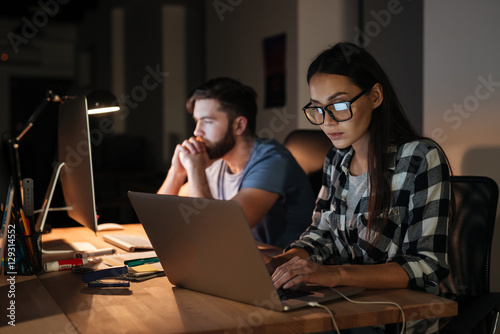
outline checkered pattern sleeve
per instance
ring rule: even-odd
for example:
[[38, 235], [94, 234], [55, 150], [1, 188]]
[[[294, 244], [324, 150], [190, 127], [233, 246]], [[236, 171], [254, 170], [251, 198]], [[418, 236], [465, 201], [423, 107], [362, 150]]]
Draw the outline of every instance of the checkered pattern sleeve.
[[333, 147], [326, 156], [323, 168], [322, 185], [316, 201], [315, 208], [313, 212], [312, 223], [305, 232], [301, 235], [300, 240], [293, 243], [287, 248], [300, 247], [308, 251], [313, 261], [321, 263], [336, 263], [335, 258], [339, 251], [335, 248], [333, 232], [330, 223], [330, 219], [322, 216], [328, 215], [333, 205], [331, 196], [334, 191], [332, 181], [334, 175], [338, 175], [342, 168], [341, 164], [347, 152], [338, 150]]
[[[410, 288], [427, 291], [435, 294], [439, 293], [439, 282], [447, 276], [449, 272], [447, 262], [447, 245], [450, 197], [449, 169], [443, 153], [433, 142], [426, 140], [407, 144], [398, 153], [398, 164], [395, 169], [392, 179], [393, 198], [395, 194], [394, 188], [405, 188], [400, 186], [402, 182], [411, 181], [411, 185], [409, 186], [408, 217], [403, 240], [397, 244], [399, 250], [386, 261], [388, 262], [398, 262], [407, 273], [410, 279]], [[407, 165], [407, 168], [397, 167], [401, 165]]]

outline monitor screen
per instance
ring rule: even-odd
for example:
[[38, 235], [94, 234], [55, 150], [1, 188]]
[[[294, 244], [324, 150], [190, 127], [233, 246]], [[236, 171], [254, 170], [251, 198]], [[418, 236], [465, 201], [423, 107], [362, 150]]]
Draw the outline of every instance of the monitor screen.
[[50, 181], [36, 225], [37, 230], [43, 229], [56, 184], [60, 178], [67, 213], [70, 217], [80, 224], [95, 232], [97, 231], [97, 222], [93, 176], [89, 124], [87, 110], [87, 104], [85, 96], [80, 96], [73, 100], [65, 101], [59, 106], [58, 129], [58, 156], [59, 162], [54, 164], [54, 172]]
[[62, 103], [59, 108], [58, 129], [58, 150], [59, 162], [64, 162], [60, 177], [65, 202], [68, 207], [68, 215], [73, 219], [82, 225], [94, 231], [97, 231], [97, 222], [94, 189], [89, 124], [87, 109], [87, 102], [85, 96], [81, 96], [76, 99]]

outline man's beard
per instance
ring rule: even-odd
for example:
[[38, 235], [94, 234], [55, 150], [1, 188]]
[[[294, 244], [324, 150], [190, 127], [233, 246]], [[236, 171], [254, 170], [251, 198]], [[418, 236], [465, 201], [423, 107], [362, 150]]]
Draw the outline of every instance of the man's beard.
[[234, 134], [232, 133], [232, 129], [229, 128], [226, 133], [223, 139], [210, 145], [206, 145], [206, 150], [210, 159], [220, 159], [234, 147], [236, 142]]

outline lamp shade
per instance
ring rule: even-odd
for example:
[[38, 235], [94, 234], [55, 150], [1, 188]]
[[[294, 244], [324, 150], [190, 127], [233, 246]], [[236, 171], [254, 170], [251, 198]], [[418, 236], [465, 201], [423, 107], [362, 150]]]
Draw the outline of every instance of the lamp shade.
[[110, 92], [106, 90], [99, 89], [88, 93], [86, 97], [87, 99], [88, 113], [89, 115], [113, 112], [120, 110], [116, 97]]

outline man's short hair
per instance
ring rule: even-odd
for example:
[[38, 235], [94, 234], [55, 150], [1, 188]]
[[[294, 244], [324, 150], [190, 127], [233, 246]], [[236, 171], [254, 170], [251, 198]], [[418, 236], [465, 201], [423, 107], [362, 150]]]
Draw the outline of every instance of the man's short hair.
[[215, 99], [220, 103], [222, 111], [227, 112], [229, 120], [233, 120], [239, 116], [244, 116], [247, 120], [247, 126], [245, 133], [252, 136], [255, 136], [256, 126], [257, 106], [256, 99], [257, 95], [254, 89], [248, 86], [244, 85], [238, 81], [230, 78], [223, 77], [210, 80], [193, 91], [188, 98], [186, 105], [188, 112], [192, 114], [197, 100], [208, 99]]

